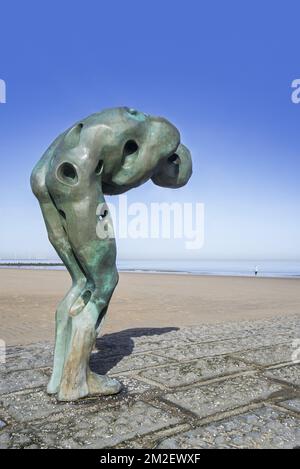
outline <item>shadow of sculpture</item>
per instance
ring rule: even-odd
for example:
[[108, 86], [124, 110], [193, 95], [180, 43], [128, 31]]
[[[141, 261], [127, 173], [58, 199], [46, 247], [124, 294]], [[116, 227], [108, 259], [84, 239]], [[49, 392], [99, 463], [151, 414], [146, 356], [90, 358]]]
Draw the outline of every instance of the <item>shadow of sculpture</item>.
[[[153, 343], [153, 336], [158, 336], [179, 330], [179, 327], [165, 327], [161, 328], [133, 328], [118, 332], [105, 335], [97, 339], [95, 349], [91, 356], [90, 365], [92, 371], [102, 375], [113, 369], [126, 357], [131, 355], [135, 349], [140, 352], [152, 350], [151, 344]], [[145, 344], [137, 345], [134, 340], [135, 338], [150, 337], [149, 346]], [[170, 339], [170, 346], [172, 343]]]

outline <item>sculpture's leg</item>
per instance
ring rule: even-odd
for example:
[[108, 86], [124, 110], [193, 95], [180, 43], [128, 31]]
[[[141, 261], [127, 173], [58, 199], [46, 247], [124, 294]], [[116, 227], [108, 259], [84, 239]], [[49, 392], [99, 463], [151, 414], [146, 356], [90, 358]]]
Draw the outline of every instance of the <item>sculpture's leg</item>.
[[47, 387], [47, 392], [50, 394], [54, 394], [58, 392], [62, 376], [64, 364], [71, 332], [71, 319], [68, 313], [73, 303], [80, 294], [86, 283], [77, 282], [79, 283], [74, 283], [64, 298], [59, 304], [56, 311], [56, 321], [55, 344], [53, 366], [52, 374]]
[[[116, 251], [115, 241], [113, 238], [99, 239], [97, 235], [97, 209], [98, 203], [105, 203], [101, 189], [101, 185], [90, 186], [90, 197], [81, 198], [78, 202], [69, 201], [61, 206], [66, 214], [66, 230], [71, 247], [76, 256], [77, 261], [88, 280], [87, 285], [73, 305], [69, 313], [71, 318], [71, 330], [58, 398], [62, 400], [74, 400], [89, 394], [112, 394], [118, 392], [122, 386], [116, 381], [104, 376], [99, 376], [92, 373], [89, 368], [90, 354], [94, 345], [98, 331], [106, 313], [109, 302], [118, 280], [118, 273], [115, 265]], [[103, 223], [113, 223], [107, 213], [107, 217]], [[90, 223], [83, 223], [86, 218]]]
[[39, 201], [47, 229], [49, 239], [51, 243], [67, 268], [72, 278], [72, 287], [57, 307], [56, 316], [56, 333], [53, 368], [52, 374], [47, 389], [48, 393], [53, 394], [58, 391], [62, 375], [69, 335], [70, 337], [71, 328], [69, 312], [73, 304], [81, 294], [85, 286], [87, 281], [74, 255], [64, 228], [62, 217], [56, 207], [47, 189], [45, 182], [46, 173], [51, 156], [51, 151], [39, 163], [34, 170], [32, 174], [31, 181], [32, 188]]
[[[101, 278], [106, 288], [96, 286], [91, 295], [90, 299], [83, 309], [72, 319], [72, 330], [60, 388], [58, 395], [58, 400], [74, 400], [88, 395], [97, 394], [113, 394], [119, 392], [121, 386], [117, 381], [106, 376], [101, 376], [92, 372], [89, 367], [89, 360], [99, 329], [107, 310], [110, 298], [117, 282], [117, 272], [109, 272], [108, 275], [101, 275]], [[107, 285], [110, 285], [108, 290]]]
[[96, 313], [95, 303], [90, 302], [78, 316], [72, 319], [72, 330], [68, 353], [64, 368], [63, 375], [58, 395], [58, 400], [74, 400], [88, 395], [97, 394], [113, 394], [118, 392], [121, 387], [117, 381], [105, 376], [100, 376], [91, 372], [89, 368], [89, 363], [90, 355], [96, 339], [95, 319]]
[[57, 393], [60, 385], [68, 343], [71, 332], [71, 319], [69, 312], [73, 304], [81, 294], [85, 287], [87, 282], [86, 278], [78, 265], [68, 241], [66, 234], [63, 229], [58, 211], [50, 200], [50, 204], [44, 202], [40, 203], [42, 211], [45, 216], [46, 224], [50, 241], [64, 263], [67, 267], [72, 279], [72, 286], [64, 298], [59, 304], [56, 311], [56, 327], [54, 357], [53, 368], [51, 377], [47, 387], [47, 392], [51, 394]]
[[78, 316], [71, 319], [71, 332], [68, 346], [67, 355], [64, 366], [63, 374], [58, 394], [59, 400], [74, 400], [88, 395], [89, 391], [87, 381], [87, 369], [89, 357], [96, 337], [96, 333], [93, 327], [93, 318], [92, 305], [90, 304], [85, 307]]
[[[88, 364], [87, 377], [89, 390], [89, 394], [114, 394], [120, 391], [121, 387], [120, 383], [116, 380], [112, 379], [105, 375], [100, 375], [92, 371]], [[115, 274], [111, 280], [112, 287], [112, 291], [109, 299], [107, 302], [107, 306], [102, 309], [98, 307], [98, 311], [100, 310], [95, 327], [96, 329], [96, 338], [104, 322], [109, 303], [115, 287], [118, 281], [119, 276], [116, 269]], [[100, 294], [96, 290], [96, 296]]]

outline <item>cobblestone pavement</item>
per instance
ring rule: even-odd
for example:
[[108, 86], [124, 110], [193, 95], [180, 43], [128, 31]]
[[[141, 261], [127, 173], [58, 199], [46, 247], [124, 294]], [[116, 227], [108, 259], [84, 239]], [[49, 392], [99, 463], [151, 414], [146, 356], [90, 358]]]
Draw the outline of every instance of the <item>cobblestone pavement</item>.
[[300, 446], [300, 317], [293, 316], [264, 320], [181, 328], [133, 329], [107, 335], [99, 339], [91, 360], [91, 367], [95, 371], [117, 377], [123, 384], [123, 391], [117, 396], [88, 398], [72, 403], [58, 403], [55, 398], [47, 395], [44, 389], [51, 373], [53, 344], [40, 343], [24, 347], [8, 347], [6, 364], [0, 365], [0, 448], [245, 448], [292, 448]]

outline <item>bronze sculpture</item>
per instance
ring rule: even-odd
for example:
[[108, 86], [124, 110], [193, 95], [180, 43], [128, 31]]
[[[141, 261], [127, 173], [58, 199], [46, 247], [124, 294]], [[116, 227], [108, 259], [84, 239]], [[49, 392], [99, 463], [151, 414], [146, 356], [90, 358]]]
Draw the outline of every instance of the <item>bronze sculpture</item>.
[[111, 218], [103, 195], [120, 194], [140, 185], [150, 179], [159, 186], [177, 188], [186, 184], [192, 173], [191, 157], [187, 148], [180, 143], [180, 134], [172, 124], [163, 118], [150, 116], [132, 109], [122, 107], [105, 110], [85, 118], [57, 137], [44, 154], [33, 170], [31, 177], [31, 187], [40, 204], [50, 241], [70, 273], [72, 280], [72, 287], [58, 306], [56, 314], [56, 338], [53, 371], [47, 390], [51, 394], [57, 394], [58, 400], [74, 400], [89, 395], [118, 393], [121, 387], [118, 381], [108, 377], [95, 374], [89, 368], [90, 355], [118, 280], [116, 265], [116, 249]]

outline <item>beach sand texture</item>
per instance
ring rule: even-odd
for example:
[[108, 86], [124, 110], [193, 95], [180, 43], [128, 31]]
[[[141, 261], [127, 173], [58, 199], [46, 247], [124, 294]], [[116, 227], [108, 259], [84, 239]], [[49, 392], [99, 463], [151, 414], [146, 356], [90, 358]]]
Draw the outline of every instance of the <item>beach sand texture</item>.
[[[100, 333], [110, 333], [130, 328], [175, 326], [179, 327], [220, 322], [267, 318], [280, 315], [300, 314], [300, 279], [225, 277], [167, 274], [133, 273], [121, 272], [119, 283], [112, 298], [105, 325]], [[16, 269], [0, 269], [0, 338], [10, 345], [27, 344], [42, 341], [54, 341], [55, 307], [70, 287], [70, 279], [67, 271]]]

